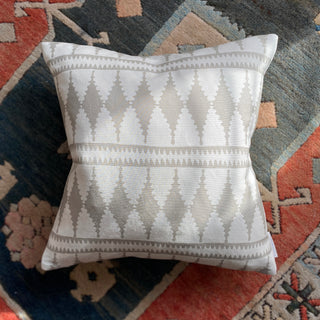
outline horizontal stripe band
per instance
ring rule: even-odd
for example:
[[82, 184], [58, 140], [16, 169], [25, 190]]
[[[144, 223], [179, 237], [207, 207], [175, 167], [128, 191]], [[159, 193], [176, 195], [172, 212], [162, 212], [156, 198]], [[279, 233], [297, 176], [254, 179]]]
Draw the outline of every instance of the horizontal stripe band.
[[93, 143], [83, 144], [79, 143], [70, 145], [70, 150], [74, 163], [89, 164], [122, 165], [145, 166], [163, 167], [167, 166], [184, 167], [247, 167], [251, 165], [249, 152], [249, 148], [245, 147], [221, 147], [217, 146], [211, 147], [168, 147], [146, 146], [114, 144], [97, 144]]
[[268, 237], [256, 242], [250, 243], [223, 244], [219, 243], [173, 243], [142, 240], [110, 239], [102, 239], [76, 238], [58, 235], [52, 231], [48, 244], [48, 248], [53, 252], [70, 254], [77, 253], [102, 252], [144, 252], [191, 256], [206, 258], [233, 259], [247, 259], [260, 258], [269, 255], [271, 251], [271, 245]]
[[141, 60], [132, 60], [120, 58], [98, 56], [79, 54], [60, 56], [56, 58], [49, 60], [48, 64], [54, 76], [55, 76], [62, 72], [70, 70], [81, 69], [110, 70], [123, 70], [142, 71], [154, 73], [168, 72], [173, 71], [189, 69], [225, 68], [242, 68], [254, 70], [264, 74], [266, 66], [270, 64], [270, 59], [264, 55], [256, 53], [238, 52], [233, 52], [231, 53], [215, 54], [187, 57], [162, 63], [152, 63]]

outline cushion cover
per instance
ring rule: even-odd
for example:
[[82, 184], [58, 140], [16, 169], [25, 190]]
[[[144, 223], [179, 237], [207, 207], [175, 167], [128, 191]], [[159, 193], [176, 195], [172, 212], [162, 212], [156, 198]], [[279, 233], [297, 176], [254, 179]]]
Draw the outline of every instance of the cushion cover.
[[209, 48], [198, 49], [190, 53], [146, 57], [131, 56], [95, 47], [63, 43], [43, 42], [42, 46], [44, 58], [54, 78], [73, 163], [66, 184], [59, 210], [42, 259], [42, 269], [47, 270], [70, 266], [78, 263], [133, 256], [141, 258], [174, 259], [235, 269], [253, 270], [274, 275], [276, 271], [275, 260], [267, 230], [265, 215], [249, 153], [250, 143], [257, 119], [262, 91], [263, 78], [276, 50], [277, 36], [272, 34], [252, 37]]

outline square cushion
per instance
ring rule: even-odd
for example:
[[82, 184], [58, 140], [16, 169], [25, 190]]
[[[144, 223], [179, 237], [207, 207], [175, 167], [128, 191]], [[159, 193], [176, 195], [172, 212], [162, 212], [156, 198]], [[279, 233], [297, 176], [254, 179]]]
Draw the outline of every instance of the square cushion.
[[277, 44], [277, 36], [272, 34], [252, 37], [209, 48], [204, 48], [188, 53], [147, 57], [131, 56], [95, 47], [63, 43], [46, 42], [42, 44], [44, 58], [54, 78], [73, 163], [66, 185], [60, 207], [42, 259], [42, 269], [47, 270], [70, 266], [78, 263], [133, 256], [141, 258], [174, 259], [235, 269], [252, 270], [272, 274], [276, 272], [275, 260], [267, 230], [265, 215], [249, 153], [250, 143], [257, 119], [264, 75], [274, 55]]

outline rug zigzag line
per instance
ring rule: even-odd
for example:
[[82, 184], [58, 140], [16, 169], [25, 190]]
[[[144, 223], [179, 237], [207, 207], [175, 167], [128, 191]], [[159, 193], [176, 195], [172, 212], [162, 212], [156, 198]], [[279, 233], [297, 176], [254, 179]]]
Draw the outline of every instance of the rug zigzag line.
[[3, 87], [1, 88], [0, 93], [0, 104], [2, 103], [5, 98], [16, 85], [28, 70], [38, 59], [41, 55], [41, 52], [40, 45], [39, 45], [35, 47], [35, 48], [28, 57], [16, 70], [11, 77]]
[[18, 303], [15, 302], [8, 294], [4, 289], [2, 285], [0, 283], [0, 296], [5, 302], [12, 311], [16, 314], [19, 319], [24, 320], [31, 320], [31, 319]]
[[[224, 34], [224, 36], [228, 38], [228, 40], [233, 41], [245, 38], [246, 36], [244, 29], [240, 28], [236, 23], [232, 24], [227, 16], [223, 16], [221, 11], [215, 10], [215, 7], [207, 4], [207, 1], [199, 0], [190, 0], [195, 1], [201, 6], [195, 6], [194, 4], [193, 10], [198, 16], [216, 29], [220, 32]], [[224, 23], [231, 25], [231, 29], [227, 30], [223, 27]]]
[[[6, 83], [0, 90], [0, 105], [6, 97], [10, 92], [17, 84], [24, 75], [31, 67], [40, 57], [42, 53], [41, 42], [32, 50], [30, 54], [23, 62], [15, 71], [11, 77]], [[48, 32], [46, 36], [41, 41], [52, 41], [55, 36], [53, 25], [52, 17], [46, 13], [47, 17], [48, 28]]]
[[156, 50], [161, 44], [171, 33], [186, 15], [192, 11], [192, 8], [188, 2], [183, 2], [177, 9], [173, 14], [165, 23], [160, 29], [151, 39], [147, 44], [144, 49], [140, 52], [139, 56], [148, 56], [153, 55]]
[[[196, 14], [207, 23], [219, 30], [221, 25], [226, 21], [230, 22], [227, 17], [223, 17], [221, 11], [215, 11], [213, 7], [207, 5], [207, 1], [199, 0], [187, 0], [179, 6], [175, 12], [166, 22], [162, 27], [151, 39], [139, 55], [142, 56], [146, 56], [153, 55], [156, 50], [160, 45], [171, 33], [176, 27], [190, 12], [194, 12]], [[239, 28], [236, 24], [233, 24], [231, 28], [227, 33], [229, 40], [234, 40], [241, 39], [245, 38], [245, 34], [244, 30]], [[210, 9], [210, 14], [208, 12]]]
[[273, 163], [271, 167], [271, 176], [275, 177], [280, 169], [284, 166], [287, 161], [293, 156], [295, 152], [297, 152], [300, 147], [304, 144], [313, 133], [320, 125], [320, 113], [319, 113], [313, 118], [312, 118], [308, 124], [303, 130], [290, 144], [283, 152]]
[[[0, 90], [0, 105], [6, 97], [10, 92], [17, 84], [21, 79], [24, 75], [31, 67], [40, 57], [42, 53], [41, 41], [32, 51], [29, 55], [17, 69], [6, 83]], [[54, 10], [50, 9], [45, 5], [50, 3], [46, 1], [45, 3], [40, 3], [40, 4], [46, 12], [48, 28], [48, 32], [42, 40], [43, 41], [51, 41], [55, 38], [55, 34], [52, 17]], [[76, 0], [76, 3], [64, 3], [50, 4], [50, 6], [59, 9], [63, 9], [73, 8], [73, 6], [80, 7], [84, 4], [85, 0]], [[18, 10], [21, 6], [21, 10], [24, 10], [23, 5], [26, 3], [29, 7], [37, 9], [39, 5], [39, 3], [20, 2], [15, 9]]]
[[124, 320], [135, 320], [139, 318], [147, 309], [167, 288], [186, 268], [190, 264], [185, 262], [178, 262], [170, 272], [164, 275], [161, 281], [140, 301], [136, 308], [129, 313]]

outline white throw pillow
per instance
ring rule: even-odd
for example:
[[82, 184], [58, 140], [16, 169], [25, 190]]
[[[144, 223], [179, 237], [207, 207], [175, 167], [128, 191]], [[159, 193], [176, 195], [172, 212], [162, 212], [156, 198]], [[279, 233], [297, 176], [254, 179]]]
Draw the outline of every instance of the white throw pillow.
[[59, 210], [42, 261], [42, 269], [49, 270], [69, 266], [77, 263], [132, 256], [143, 258], [174, 259], [236, 269], [253, 270], [274, 275], [276, 271], [275, 261], [267, 231], [265, 216], [249, 154], [250, 143], [258, 115], [264, 75], [274, 55], [277, 44], [277, 36], [272, 34], [251, 37], [210, 48], [199, 49], [191, 53], [146, 57], [131, 56], [95, 47], [63, 43], [46, 42], [42, 44], [44, 58], [54, 78], [73, 162]]

